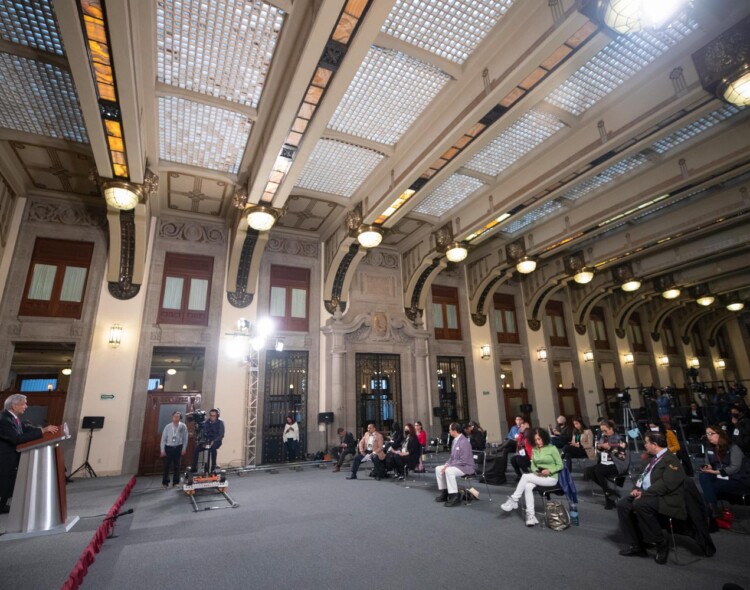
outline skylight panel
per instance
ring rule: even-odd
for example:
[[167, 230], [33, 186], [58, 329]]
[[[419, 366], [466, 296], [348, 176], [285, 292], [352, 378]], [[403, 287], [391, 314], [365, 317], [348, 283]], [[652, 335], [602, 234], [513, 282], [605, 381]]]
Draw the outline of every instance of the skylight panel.
[[546, 216], [548, 216], [556, 212], [562, 208], [559, 202], [552, 200], [554, 201], [549, 201], [530, 211], [518, 220], [512, 222], [505, 227], [504, 231], [511, 234], [515, 234], [531, 224]]
[[160, 82], [237, 103], [257, 107], [282, 26], [284, 14], [282, 10], [258, 0], [215, 0], [208, 2], [201, 0], [158, 0], [157, 5], [157, 77]]
[[176, 97], [158, 97], [160, 128], [160, 159], [237, 174], [251, 128], [252, 123], [247, 117], [232, 111]]
[[466, 165], [468, 169], [494, 176], [506, 169], [565, 126], [553, 115], [543, 111], [531, 110], [524, 115], [472, 158]]
[[73, 81], [70, 73], [53, 65], [5, 53], [0, 52], [0, 126], [54, 138], [64, 139], [82, 143], [88, 143], [88, 138]]
[[303, 170], [297, 183], [299, 187], [322, 192], [351, 197], [379, 163], [383, 160], [384, 155], [369, 149], [329, 139], [320, 139], [316, 145]]
[[438, 68], [397, 51], [372, 46], [341, 101], [328, 126], [331, 129], [393, 146], [402, 136], [447, 82], [450, 77]]
[[416, 212], [428, 215], [439, 217], [469, 197], [475, 192], [484, 186], [481, 181], [473, 177], [456, 173], [451, 176], [427, 196], [415, 209]]
[[59, 55], [64, 55], [63, 47], [53, 9], [50, 0], [15, 0], [11, 2], [3, 2], [0, 6], [0, 38], [10, 42]]
[[696, 22], [682, 15], [666, 28], [619, 36], [601, 50], [546, 98], [545, 101], [576, 115], [580, 115], [678, 43], [698, 27]]
[[647, 158], [639, 153], [632, 156], [624, 158], [593, 176], [581, 182], [560, 196], [560, 197], [574, 201], [582, 197], [600, 187], [614, 181], [623, 175], [637, 168], [647, 162]]
[[651, 147], [655, 151], [660, 154], [667, 152], [683, 142], [696, 136], [713, 127], [719, 123], [739, 113], [742, 109], [733, 105], [726, 105], [721, 108], [698, 120], [691, 123], [670, 135], [655, 142]]
[[397, 0], [381, 29], [385, 33], [451, 61], [460, 64], [464, 62], [484, 38], [507, 12], [515, 0]]

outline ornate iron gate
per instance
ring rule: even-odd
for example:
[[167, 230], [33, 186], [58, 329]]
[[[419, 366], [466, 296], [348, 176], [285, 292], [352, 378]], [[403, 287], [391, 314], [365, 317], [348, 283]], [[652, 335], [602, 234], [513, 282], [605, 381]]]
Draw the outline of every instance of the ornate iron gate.
[[368, 423], [374, 423], [380, 432], [387, 433], [391, 431], [394, 421], [401, 422], [400, 355], [359, 353], [356, 356], [356, 382], [359, 386], [357, 420], [357, 432], [360, 437]]
[[437, 357], [437, 381], [441, 413], [440, 418], [443, 432], [448, 432], [450, 423], [455, 422], [464, 423], [469, 420], [468, 393], [467, 395], [465, 360], [463, 357]]
[[308, 351], [268, 351], [266, 355], [265, 372], [263, 440], [263, 463], [281, 463], [285, 458], [282, 436], [287, 415], [294, 415], [299, 425], [300, 440], [299, 453], [302, 458], [306, 453], [306, 416]]

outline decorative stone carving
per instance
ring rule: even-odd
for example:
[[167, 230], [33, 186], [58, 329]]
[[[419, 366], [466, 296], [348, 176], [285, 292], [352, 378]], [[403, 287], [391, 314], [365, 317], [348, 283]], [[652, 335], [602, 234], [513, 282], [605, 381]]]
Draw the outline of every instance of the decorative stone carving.
[[268, 252], [277, 252], [286, 254], [302, 256], [317, 259], [319, 256], [319, 243], [314, 241], [298, 239], [294, 239], [286, 237], [275, 236], [269, 238], [264, 249]]
[[16, 321], [8, 324], [7, 327], [7, 334], [11, 336], [17, 336], [21, 334], [21, 323]]
[[227, 292], [227, 298], [229, 302], [233, 307], [238, 308], [243, 308], [247, 307], [253, 302], [254, 294], [249, 293], [242, 291], [244, 292]]
[[397, 269], [399, 266], [399, 257], [394, 254], [373, 249], [368, 252], [366, 256], [362, 259], [361, 264], [389, 269]]
[[406, 325], [402, 318], [391, 320], [387, 313], [383, 312], [375, 312], [366, 316], [361, 326], [346, 335], [347, 341], [354, 342], [390, 342], [403, 344], [409, 341], [410, 337], [403, 332]]
[[128, 300], [133, 298], [139, 293], [140, 285], [134, 284], [128, 281], [126, 282], [108, 282], [108, 292], [115, 298], [121, 300]]
[[532, 331], [537, 331], [541, 328], [541, 324], [540, 320], [536, 319], [529, 319], [528, 318], [527, 323], [529, 327]]
[[168, 221], [161, 221], [158, 232], [159, 238], [166, 239], [182, 240], [191, 242], [215, 244], [220, 244], [222, 245], [226, 243], [226, 231], [215, 226], [209, 226], [194, 222], [188, 221], [182, 221], [170, 220]]
[[587, 330], [587, 326], [585, 324], [581, 324], [575, 323], [577, 324], [574, 324], [575, 331], [580, 335], [585, 335]]
[[[684, 345], [689, 345], [690, 343], [690, 337], [685, 335], [683, 335], [682, 337], [681, 335], [681, 340]], [[654, 335], [654, 333], [653, 332], [652, 335], [652, 339]], [[657, 340], [659, 339], [654, 339]]]
[[85, 206], [68, 202], [62, 202], [32, 201], [29, 205], [26, 215], [26, 220], [39, 222], [58, 223], [66, 225], [87, 226], [101, 228], [105, 227], [106, 223], [106, 215], [104, 209], [98, 210], [89, 209]]
[[623, 339], [626, 337], [626, 333], [625, 329], [621, 328], [615, 328], [615, 333], [618, 338]]
[[350, 233], [356, 232], [362, 223], [362, 216], [361, 211], [359, 205], [353, 210], [347, 212], [345, 219], [346, 228], [348, 229]]
[[473, 323], [477, 326], [484, 326], [487, 320], [487, 315], [482, 313], [472, 313], [471, 316]]
[[453, 236], [452, 229], [450, 224], [446, 224], [435, 231], [434, 234], [437, 250], [444, 250], [453, 240]]

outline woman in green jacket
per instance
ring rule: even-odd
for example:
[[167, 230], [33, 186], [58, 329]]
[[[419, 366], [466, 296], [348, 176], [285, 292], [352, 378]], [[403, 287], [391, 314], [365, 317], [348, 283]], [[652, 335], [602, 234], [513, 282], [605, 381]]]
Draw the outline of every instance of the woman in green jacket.
[[557, 484], [559, 472], [563, 469], [562, 459], [558, 449], [550, 443], [549, 433], [544, 429], [536, 428], [533, 433], [534, 446], [531, 463], [531, 473], [524, 474], [519, 482], [515, 491], [501, 507], [503, 511], [510, 512], [518, 507], [518, 502], [523, 494], [525, 496], [526, 516], [526, 525], [531, 527], [539, 523], [535, 516], [533, 491], [536, 486], [552, 487]]

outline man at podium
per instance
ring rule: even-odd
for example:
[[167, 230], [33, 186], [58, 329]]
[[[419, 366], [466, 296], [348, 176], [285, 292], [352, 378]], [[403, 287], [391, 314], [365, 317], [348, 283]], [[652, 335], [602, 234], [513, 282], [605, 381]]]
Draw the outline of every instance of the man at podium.
[[4, 409], [0, 415], [0, 514], [9, 513], [8, 499], [12, 497], [20, 456], [16, 449], [17, 445], [41, 438], [45, 432], [55, 433], [59, 430], [57, 426], [50, 425], [43, 428], [33, 426], [27, 422], [21, 422], [21, 417], [27, 408], [27, 397], [21, 394], [13, 394], [5, 400]]

